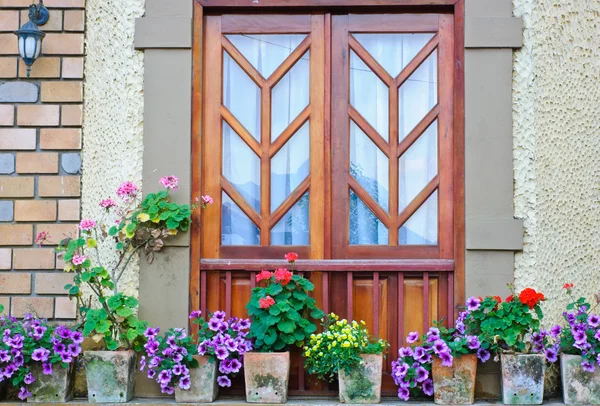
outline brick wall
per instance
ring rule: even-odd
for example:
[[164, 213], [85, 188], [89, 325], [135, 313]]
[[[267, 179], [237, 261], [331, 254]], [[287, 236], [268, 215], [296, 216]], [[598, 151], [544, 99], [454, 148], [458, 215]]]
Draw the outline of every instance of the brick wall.
[[61, 261], [57, 259], [52, 244], [36, 247], [35, 236], [42, 231], [48, 232], [54, 242], [77, 234], [77, 225], [80, 218], [80, 187], [83, 99], [83, 68], [85, 13], [85, 0], [44, 0], [51, 14], [48, 23], [39, 27], [47, 34], [43, 42], [42, 55], [32, 66], [31, 78], [27, 79], [25, 66], [18, 57], [16, 36], [12, 33], [28, 20], [27, 9], [32, 0], [0, 0], [0, 302], [11, 315], [18, 317], [34, 310], [39, 316], [60, 319], [72, 319], [75, 315], [75, 304], [66, 297], [63, 286], [72, 280], [72, 275], [63, 273]]

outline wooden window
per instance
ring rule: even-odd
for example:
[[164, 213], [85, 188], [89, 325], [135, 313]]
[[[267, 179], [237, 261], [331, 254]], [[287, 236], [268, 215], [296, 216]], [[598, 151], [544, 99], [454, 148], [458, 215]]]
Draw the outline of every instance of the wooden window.
[[[455, 301], [463, 301], [462, 258], [463, 242], [462, 119], [460, 52], [456, 51], [461, 31], [456, 25], [456, 16], [446, 10], [422, 14], [391, 12], [383, 14], [308, 12], [298, 9], [296, 13], [256, 14], [213, 13], [205, 16], [196, 5], [194, 60], [194, 192], [210, 194], [215, 201], [194, 224], [192, 239], [191, 306], [206, 311], [222, 310], [243, 317], [257, 271], [285, 266], [283, 255], [291, 250], [301, 254], [296, 269], [315, 284], [315, 297], [320, 307], [347, 318], [365, 319], [372, 333], [391, 342], [390, 354], [396, 354], [407, 332], [424, 329], [435, 319], [452, 316]], [[308, 380], [297, 353], [293, 358], [290, 393], [333, 394], [336, 388]], [[390, 375], [384, 375], [384, 393], [393, 394], [395, 389]], [[225, 8], [231, 0], [217, 0]]]

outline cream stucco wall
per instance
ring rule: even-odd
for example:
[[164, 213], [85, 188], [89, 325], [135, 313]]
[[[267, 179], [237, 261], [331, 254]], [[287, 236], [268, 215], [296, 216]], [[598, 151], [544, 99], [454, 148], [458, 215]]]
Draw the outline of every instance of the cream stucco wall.
[[514, 15], [524, 17], [524, 45], [514, 55], [513, 96], [515, 216], [524, 220], [525, 229], [524, 250], [515, 257], [515, 280], [518, 288], [531, 286], [542, 290], [551, 301], [545, 304], [545, 314], [557, 322], [566, 302], [561, 287], [566, 282], [573, 282], [581, 293], [590, 297], [600, 289], [600, 222], [599, 199], [600, 177], [600, 41], [598, 34], [600, 15], [600, 2], [593, 0], [513, 0]]
[[[130, 180], [141, 186], [143, 149], [143, 88], [144, 52], [133, 50], [135, 19], [144, 15], [145, 0], [86, 0], [87, 17], [85, 79], [83, 142], [82, 207], [83, 218], [100, 218], [102, 214], [97, 202], [106, 197], [116, 198], [115, 192], [121, 181]], [[139, 264], [134, 262], [120, 283], [126, 294], [138, 296], [139, 274]], [[109, 261], [111, 250], [104, 253], [105, 260]]]

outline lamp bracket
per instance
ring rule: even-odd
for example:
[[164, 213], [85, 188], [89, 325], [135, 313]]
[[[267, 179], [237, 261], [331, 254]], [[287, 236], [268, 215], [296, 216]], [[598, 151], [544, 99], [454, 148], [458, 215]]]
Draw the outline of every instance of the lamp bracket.
[[40, 0], [39, 4], [31, 4], [29, 8], [29, 13], [28, 13], [30, 21], [39, 26], [44, 24], [48, 21], [49, 17], [49, 13], [47, 9], [43, 4], [43, 0]]

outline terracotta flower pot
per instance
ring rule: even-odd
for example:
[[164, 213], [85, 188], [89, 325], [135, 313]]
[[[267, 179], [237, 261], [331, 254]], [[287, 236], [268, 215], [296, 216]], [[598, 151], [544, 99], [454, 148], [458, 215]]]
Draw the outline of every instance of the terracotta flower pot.
[[68, 368], [64, 368], [59, 364], [53, 365], [53, 373], [50, 375], [44, 375], [42, 371], [42, 363], [33, 361], [29, 366], [31, 373], [35, 376], [36, 380], [28, 386], [28, 390], [33, 394], [26, 401], [30, 403], [53, 403], [58, 402], [62, 403], [70, 401], [73, 397], [73, 385], [75, 373], [75, 364], [71, 363]]
[[546, 358], [544, 354], [501, 354], [502, 382], [503, 404], [542, 404], [543, 402]]
[[575, 355], [561, 354], [561, 375], [563, 391], [563, 400], [565, 404], [591, 404], [596, 405], [600, 404], [600, 371], [597, 365], [594, 372], [588, 372], [584, 371], [580, 364], [583, 360], [582, 356]]
[[93, 403], [124, 403], [129, 401], [133, 398], [135, 381], [136, 361], [136, 353], [132, 350], [127, 351], [85, 351], [83, 357], [86, 373], [88, 392], [88, 402]]
[[290, 356], [289, 352], [279, 353], [265, 353], [251, 352], [245, 354], [243, 359], [246, 390], [246, 399], [248, 403], [286, 403], [287, 398], [290, 364]]
[[198, 367], [190, 370], [191, 385], [189, 390], [182, 390], [178, 385], [175, 389], [175, 398], [177, 403], [210, 403], [215, 401], [218, 395], [219, 388], [216, 380], [217, 376], [217, 371], [218, 361], [211, 360], [211, 357], [197, 355], [193, 357], [198, 361]]
[[454, 357], [452, 366], [448, 367], [442, 366], [442, 361], [438, 358], [434, 356], [432, 370], [434, 389], [434, 400], [436, 404], [455, 405], [474, 404], [474, 398], [477, 364], [477, 358], [475, 354], [469, 354], [458, 357]]
[[380, 354], [361, 354], [362, 363], [348, 373], [343, 370], [338, 371], [339, 385], [339, 395], [341, 403], [350, 403], [354, 404], [365, 403], [369, 404], [380, 403], [381, 397], [382, 368], [383, 362], [383, 356]]

